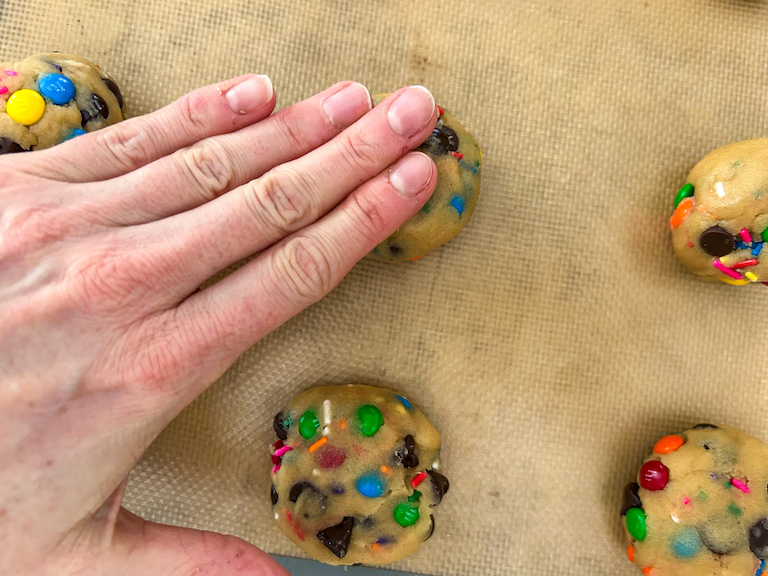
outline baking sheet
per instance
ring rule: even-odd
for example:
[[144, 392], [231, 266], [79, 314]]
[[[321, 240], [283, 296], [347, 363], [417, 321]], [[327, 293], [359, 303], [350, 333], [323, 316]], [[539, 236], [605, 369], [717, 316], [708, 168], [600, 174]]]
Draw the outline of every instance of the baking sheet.
[[731, 141], [768, 135], [768, 7], [764, 1], [730, 0], [538, 0], [236, 1], [214, 0], [0, 0], [0, 43], [5, 60], [49, 49], [72, 52], [94, 59], [120, 81], [130, 115], [145, 114], [197, 86], [247, 72], [269, 73], [278, 93], [278, 107], [286, 106], [343, 79], [358, 79], [376, 93], [421, 82], [474, 133], [484, 149], [483, 188], [473, 220], [460, 237], [417, 263], [395, 266], [365, 260], [335, 292], [249, 350], [157, 439], [131, 475], [125, 505], [152, 520], [236, 534], [275, 554], [301, 556], [272, 523], [268, 496], [271, 418], [291, 395], [316, 383], [357, 382], [397, 387], [420, 405], [443, 433], [445, 469], [453, 485], [437, 514], [437, 533], [418, 553], [392, 568], [436, 575], [524, 575], [578, 574], [629, 576], [638, 573], [626, 559], [618, 512], [621, 491], [657, 438], [701, 421], [728, 423], [768, 440], [768, 378], [764, 318], [768, 293], [764, 286], [737, 288], [702, 284], [684, 270], [672, 253], [667, 222], [674, 194], [691, 167], [705, 152]]

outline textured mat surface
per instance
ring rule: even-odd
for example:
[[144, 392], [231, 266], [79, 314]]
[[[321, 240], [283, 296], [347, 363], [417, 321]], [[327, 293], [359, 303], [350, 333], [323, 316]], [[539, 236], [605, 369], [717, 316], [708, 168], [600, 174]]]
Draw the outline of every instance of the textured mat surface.
[[268, 500], [271, 418], [289, 396], [315, 383], [345, 382], [377, 383], [402, 389], [428, 413], [443, 434], [445, 467], [453, 487], [438, 511], [436, 537], [395, 569], [434, 574], [629, 576], [638, 572], [626, 561], [618, 510], [621, 491], [657, 438], [701, 421], [726, 422], [768, 440], [768, 337], [762, 321], [768, 308], [768, 288], [703, 285], [675, 262], [667, 226], [673, 195], [694, 163], [707, 151], [731, 141], [768, 135], [768, 5], [755, 0], [586, 0], [344, 1], [287, 2], [204, 0], [0, 0], [0, 43], [4, 60], [49, 49], [79, 53], [98, 62], [121, 82], [131, 115], [146, 113], [197, 86], [248, 71], [271, 75], [283, 107], [342, 79], [357, 79], [376, 92], [421, 82], [476, 135], [485, 152], [483, 189], [473, 221], [458, 239], [415, 264], [396, 266], [363, 261], [334, 293], [251, 349], [155, 442], [131, 477], [125, 505], [152, 520], [235, 533], [276, 554], [300, 555], [272, 524]]

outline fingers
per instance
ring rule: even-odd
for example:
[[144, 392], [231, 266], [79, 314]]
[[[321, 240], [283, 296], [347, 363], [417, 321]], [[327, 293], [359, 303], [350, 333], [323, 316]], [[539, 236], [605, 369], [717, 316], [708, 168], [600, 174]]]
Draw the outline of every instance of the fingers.
[[131, 119], [110, 127], [78, 137], [53, 148], [25, 155], [15, 160], [14, 166], [26, 172], [54, 180], [77, 182], [103, 181], [128, 173], [156, 160], [208, 137], [237, 131], [270, 115], [275, 103], [275, 94], [270, 80], [266, 76], [248, 75], [198, 89], [183, 96], [171, 104], [154, 113]]
[[337, 136], [339, 132], [356, 121], [372, 108], [372, 101], [367, 89], [359, 83], [342, 82], [306, 100], [282, 110], [258, 124], [231, 134], [210, 138], [158, 161], [115, 181], [116, 190], [103, 191], [101, 187], [94, 188], [93, 204], [112, 224], [129, 225], [155, 220], [185, 211], [207, 202], [236, 187], [259, 177], [273, 167], [299, 157]]
[[290, 576], [288, 572], [266, 553], [241, 539], [216, 533], [158, 524], [146, 521], [123, 509], [119, 517], [110, 553], [103, 563], [101, 573], [119, 576], [177, 575], [207, 574], [213, 576], [235, 574], [242, 576]]
[[121, 350], [137, 350], [130, 367], [133, 373], [128, 380], [143, 390], [162, 391], [170, 413], [175, 413], [195, 397], [249, 347], [303, 309], [320, 299], [336, 286], [353, 265], [419, 210], [434, 191], [437, 175], [435, 165], [426, 155], [415, 151], [402, 159], [389, 171], [364, 184], [321, 220], [266, 250], [242, 268], [210, 287], [191, 296], [177, 308], [158, 316], [117, 348]]
[[436, 121], [437, 114], [432, 96], [425, 88], [411, 87], [400, 91], [331, 142], [288, 164], [283, 165], [238, 190], [192, 212], [159, 222], [143, 231], [142, 241], [146, 245], [155, 244], [158, 252], [167, 254], [166, 260], [185, 261], [184, 278], [175, 277], [173, 286], [169, 288], [169, 296], [181, 299], [221, 269], [254, 254], [315, 221], [342, 201], [352, 190], [379, 174], [399, 158], [405, 150], [413, 149], [427, 138]]

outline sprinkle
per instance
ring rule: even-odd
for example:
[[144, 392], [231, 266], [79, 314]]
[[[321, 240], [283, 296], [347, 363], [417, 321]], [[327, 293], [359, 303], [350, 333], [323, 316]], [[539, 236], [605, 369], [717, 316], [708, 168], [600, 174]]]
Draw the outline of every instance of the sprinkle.
[[294, 520], [292, 515], [290, 511], [286, 510], [286, 517], [289, 523], [292, 527], [300, 539], [303, 540], [305, 539], [305, 536], [298, 525]]
[[5, 73], [9, 76], [18, 76], [18, 72], [13, 70], [5, 70]]
[[746, 278], [752, 282], [756, 282], [758, 279], [758, 277], [752, 272], [747, 272], [744, 274]]
[[733, 515], [737, 516], [741, 516], [742, 514], [742, 510], [736, 505], [732, 503], [728, 505], [728, 509]]
[[381, 549], [381, 545], [378, 544], [378, 543], [374, 543], [370, 546], [372, 550], [377, 551]]
[[273, 451], [273, 452], [278, 449], [284, 446], [284, 445], [282, 440], [278, 440], [272, 444], [271, 447]]
[[742, 241], [740, 240], [735, 243], [735, 249], [748, 249], [748, 246]]
[[413, 488], [415, 488], [419, 486], [427, 476], [428, 475], [426, 471], [422, 471], [412, 479], [411, 484]]
[[341, 430], [345, 430], [346, 428], [346, 421], [345, 419], [341, 419], [339, 422], [339, 426]]
[[331, 400], [327, 399], [323, 401], [324, 417], [324, 423], [327, 425], [331, 423], [331, 408], [330, 401]]
[[418, 260], [424, 257], [422, 256], [419, 256], [412, 258], [409, 260], [414, 261]]
[[452, 151], [451, 154], [456, 158], [460, 160], [464, 157], [462, 153], [454, 151]]
[[438, 105], [436, 107], [438, 111], [440, 116], [444, 115], [444, 109]]
[[279, 465], [275, 465], [272, 470], [272, 474], [276, 474], [281, 467], [281, 465], [277, 464]]
[[652, 565], [648, 567], [644, 568], [641, 570], [642, 574], [646, 575], [647, 576], [653, 569]]
[[672, 229], [678, 228], [682, 223], [685, 218], [690, 212], [694, 205], [693, 199], [689, 197], [682, 200], [678, 206], [670, 219], [670, 225]]
[[391, 472], [390, 468], [388, 466], [384, 465], [383, 464], [380, 468], [381, 472], [385, 473], [386, 474], [390, 474]]
[[459, 196], [454, 196], [450, 201], [450, 205], [457, 211], [460, 216], [463, 214], [465, 207], [465, 202], [463, 197]]
[[7, 86], [0, 86], [0, 95], [2, 95], [8, 93], [9, 90]]
[[732, 478], [731, 480], [731, 484], [738, 489], [745, 493], [749, 494], [750, 490], [748, 486], [737, 478]]
[[746, 228], [743, 228], [739, 233], [740, 236], [744, 242], [748, 244], [752, 242], [752, 239], [749, 232]]
[[395, 397], [408, 409], [410, 410], [412, 406], [410, 402], [405, 397], [400, 395], [396, 395]]
[[684, 497], [683, 500], [683, 504], [686, 506], [690, 505], [691, 499], [687, 497]]
[[722, 262], [718, 260], [714, 260], [712, 265], [728, 276], [735, 279], [742, 279], [742, 275], [726, 267]]
[[764, 574], [766, 566], [766, 560], [760, 560], [760, 561], [759, 565], [755, 574], [755, 576], [761, 576]]
[[763, 247], [764, 242], [758, 242], [760, 243], [756, 243], [756, 244], [752, 251], [752, 256], [755, 257], [759, 256], [760, 253]]
[[749, 259], [747, 260], [741, 261], [732, 265], [730, 269], [738, 269], [756, 265], [758, 264], [758, 260], [756, 259]]
[[294, 449], [290, 446], [284, 446], [275, 450], [275, 456], [280, 457], [281, 457], [288, 452]]
[[630, 544], [627, 550], [627, 556], [630, 561], [634, 563], [634, 545]]
[[308, 448], [309, 452], [314, 452], [324, 445], [328, 442], [328, 438], [326, 437], [322, 437]]

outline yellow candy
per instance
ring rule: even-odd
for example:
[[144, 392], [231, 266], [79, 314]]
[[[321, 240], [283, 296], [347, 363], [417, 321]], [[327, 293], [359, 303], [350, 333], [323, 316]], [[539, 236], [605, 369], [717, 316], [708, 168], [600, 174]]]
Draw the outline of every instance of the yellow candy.
[[747, 272], [743, 275], [752, 282], [756, 282], [758, 279], [758, 278], [754, 273], [750, 272]]
[[42, 117], [45, 110], [45, 103], [43, 98], [37, 91], [26, 89], [22, 89], [11, 95], [6, 105], [6, 111], [9, 117], [16, 122], [25, 125], [31, 125], [37, 123]]

